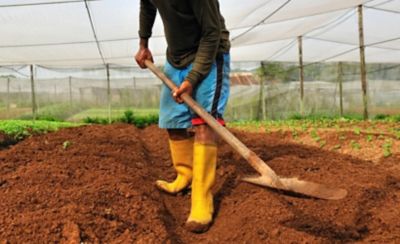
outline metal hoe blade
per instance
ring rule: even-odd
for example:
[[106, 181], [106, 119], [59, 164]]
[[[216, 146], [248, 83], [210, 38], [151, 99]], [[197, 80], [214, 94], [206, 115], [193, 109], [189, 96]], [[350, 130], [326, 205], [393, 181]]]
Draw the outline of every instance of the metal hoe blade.
[[332, 188], [325, 185], [307, 181], [296, 179], [298, 178], [279, 178], [280, 185], [275, 183], [277, 182], [273, 182], [269, 176], [262, 175], [260, 176], [250, 177], [246, 177], [242, 179], [243, 181], [258, 185], [281, 190], [298, 193], [299, 194], [327, 200], [338, 200], [342, 199], [347, 196], [347, 192], [345, 189], [337, 188]]

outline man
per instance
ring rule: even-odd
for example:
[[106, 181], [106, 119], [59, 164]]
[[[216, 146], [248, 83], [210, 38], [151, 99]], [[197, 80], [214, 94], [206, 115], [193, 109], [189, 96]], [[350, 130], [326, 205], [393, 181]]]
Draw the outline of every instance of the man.
[[[135, 57], [137, 62], [141, 68], [145, 68], [144, 60], [154, 60], [148, 46], [156, 14], [158, 10], [163, 21], [165, 34], [168, 46], [167, 51], [167, 61], [164, 68], [164, 73], [180, 88], [172, 92], [164, 85], [161, 92], [159, 127], [168, 130], [169, 142], [173, 165], [177, 173], [176, 179], [170, 183], [162, 180], [156, 181], [156, 186], [161, 190], [172, 194], [176, 194], [191, 185], [192, 190], [190, 215], [185, 225], [190, 231], [199, 233], [207, 231], [212, 221], [213, 213], [213, 198], [211, 190], [215, 177], [217, 154], [216, 136], [209, 126], [200, 118], [193, 113], [183, 102], [180, 96], [184, 93], [188, 93], [222, 124], [224, 124], [223, 116], [229, 93], [229, 64], [230, 60], [229, 51], [230, 47], [229, 38], [229, 33], [226, 29], [224, 19], [220, 13], [218, 0], [141, 0], [140, 13], [140, 48]], [[194, 140], [186, 129], [194, 127], [195, 135]]]

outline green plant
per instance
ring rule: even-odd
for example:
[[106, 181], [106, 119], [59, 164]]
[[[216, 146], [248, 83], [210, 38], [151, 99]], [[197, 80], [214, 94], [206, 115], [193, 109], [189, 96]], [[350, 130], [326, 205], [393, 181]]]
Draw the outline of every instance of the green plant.
[[326, 140], [321, 140], [319, 145], [321, 149], [322, 148], [325, 147], [326, 143], [327, 144]]
[[296, 129], [293, 129], [291, 133], [292, 133], [292, 138], [296, 140], [297, 138], [298, 140], [298, 133]]
[[388, 157], [392, 155], [392, 147], [393, 143], [391, 139], [387, 139], [382, 146], [383, 150], [383, 153], [384, 157]]
[[82, 125], [80, 124], [71, 123], [65, 122], [44, 121], [36, 120], [38, 121], [16, 120], [0, 120], [0, 131], [12, 137], [17, 140], [23, 139], [33, 134], [41, 134], [46, 133], [50, 131], [55, 131], [61, 128], [72, 127]]
[[357, 127], [353, 129], [354, 134], [356, 135], [360, 135], [361, 131], [362, 130], [358, 127]]
[[312, 129], [310, 133], [311, 137], [315, 140], [313, 141], [319, 142], [321, 138], [319, 136], [317, 132], [317, 130], [315, 127], [313, 130]]
[[371, 142], [373, 138], [373, 135], [370, 135], [370, 134], [366, 136], [366, 140], [369, 142]]
[[336, 144], [333, 148], [333, 150], [337, 150], [341, 148], [341, 145], [340, 144]]
[[390, 117], [389, 115], [385, 114], [378, 114], [373, 118], [376, 120], [384, 120]]
[[100, 118], [96, 117], [95, 118], [89, 117], [87, 117], [84, 119], [83, 120], [84, 123], [93, 124], [108, 124], [108, 120], [104, 118]]
[[132, 110], [128, 110], [124, 112], [124, 116], [121, 118], [121, 122], [132, 124], [134, 121], [134, 114]]
[[63, 149], [65, 150], [71, 146], [73, 144], [69, 141], [64, 141], [63, 144]]
[[297, 113], [295, 114], [290, 115], [288, 119], [291, 120], [301, 120], [305, 118], [300, 114]]
[[396, 115], [395, 115], [390, 118], [390, 121], [395, 122], [400, 122], [400, 114]]
[[352, 148], [352, 149], [356, 149], [357, 150], [361, 149], [361, 145], [357, 142], [353, 140], [351, 140], [350, 144]]

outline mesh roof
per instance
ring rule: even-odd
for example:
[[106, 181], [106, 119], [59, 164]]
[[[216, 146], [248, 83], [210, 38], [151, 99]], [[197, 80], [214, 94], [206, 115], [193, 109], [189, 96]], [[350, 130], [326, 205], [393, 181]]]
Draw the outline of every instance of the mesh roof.
[[[303, 36], [304, 62], [333, 61], [359, 61], [358, 40], [358, 24], [357, 5], [364, 4], [364, 15], [366, 58], [367, 62], [393, 63], [400, 62], [400, 28], [396, 27], [400, 20], [400, 0], [275, 0], [220, 0], [221, 8], [231, 34], [232, 44], [232, 61], [298, 61], [296, 36]], [[45, 66], [49, 68], [86, 67], [101, 66], [107, 63], [123, 66], [136, 66], [132, 56], [138, 48], [139, 0], [108, 0], [86, 1], [70, 0], [3, 0], [0, 3], [0, 65], [23, 65], [32, 64]], [[157, 18], [150, 44], [157, 63], [162, 64], [165, 60], [166, 45], [163, 34], [163, 28], [159, 16]]]

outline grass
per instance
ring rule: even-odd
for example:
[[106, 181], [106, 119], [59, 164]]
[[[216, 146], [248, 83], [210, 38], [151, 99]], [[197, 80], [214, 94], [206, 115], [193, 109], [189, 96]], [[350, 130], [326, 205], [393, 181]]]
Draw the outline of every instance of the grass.
[[[59, 104], [54, 104], [43, 107], [38, 108], [37, 118], [38, 120], [57, 121], [64, 121], [71, 116], [85, 109], [82, 105], [76, 103], [71, 105], [68, 103], [63, 103]], [[32, 116], [31, 112], [28, 113], [19, 117], [19, 119], [28, 120], [32, 120]]]
[[0, 132], [4, 133], [17, 139], [22, 139], [33, 134], [41, 134], [53, 131], [57, 131], [58, 129], [77, 126], [81, 125], [81, 124], [65, 122], [46, 121], [42, 121], [14, 120], [0, 120]]
[[[280, 128], [284, 127], [298, 129], [304, 132], [310, 129], [317, 128], [330, 128], [338, 130], [345, 128], [351, 128], [356, 135], [360, 135], [363, 130], [373, 129], [371, 128], [360, 128], [359, 125], [365, 122], [356, 117], [341, 117], [343, 118], [320, 116], [321, 117], [313, 116], [307, 116], [302, 118], [298, 117], [293, 117], [292, 119], [284, 120], [276, 120], [254, 121], [236, 121], [228, 123], [232, 127], [237, 127], [251, 130], [253, 128]], [[382, 118], [369, 120], [370, 124], [374, 126], [378, 123], [383, 124], [388, 124], [392, 123], [395, 124], [400, 121], [400, 115], [395, 115]]]
[[[125, 110], [122, 115], [118, 117], [114, 117], [111, 119], [111, 123], [123, 123], [132, 124], [139, 128], [143, 128], [150, 125], [159, 123], [158, 122], [158, 118], [159, 120], [158, 114], [150, 115], [139, 115], [135, 114], [132, 110]], [[100, 117], [86, 117], [83, 121], [84, 123], [93, 124], [108, 124], [109, 122], [108, 118]]]
[[[81, 121], [89, 117], [90, 118], [102, 118], [107, 119], [108, 117], [108, 109], [96, 108], [94, 109], [88, 109], [80, 112], [67, 119], [69, 121]], [[158, 115], [159, 111], [158, 109], [132, 109], [134, 110], [127, 108], [120, 108], [118, 109], [112, 109], [111, 112], [111, 119], [114, 120], [124, 116], [125, 111], [130, 110], [132, 110], [135, 116], [147, 116]]]

